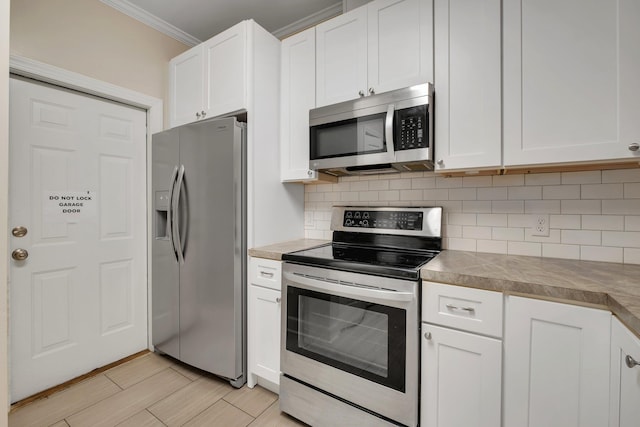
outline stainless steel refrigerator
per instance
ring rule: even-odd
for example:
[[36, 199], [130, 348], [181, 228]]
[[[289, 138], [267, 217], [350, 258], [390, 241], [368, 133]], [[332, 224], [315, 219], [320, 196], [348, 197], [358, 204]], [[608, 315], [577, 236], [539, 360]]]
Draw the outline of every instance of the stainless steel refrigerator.
[[228, 379], [234, 387], [239, 387], [246, 382], [246, 150], [245, 124], [237, 122], [235, 118], [225, 118], [182, 126], [152, 135], [153, 238], [152, 252], [152, 338], [155, 349], [190, 365]]

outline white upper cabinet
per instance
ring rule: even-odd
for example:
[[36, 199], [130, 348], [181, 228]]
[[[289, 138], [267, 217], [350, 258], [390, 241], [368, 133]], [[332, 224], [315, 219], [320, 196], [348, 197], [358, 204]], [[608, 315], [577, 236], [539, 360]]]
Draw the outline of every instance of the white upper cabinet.
[[170, 104], [169, 102], [170, 123], [171, 127], [194, 121], [198, 119], [196, 113], [200, 114], [204, 101], [204, 79], [202, 78], [203, 70], [203, 56], [201, 46], [197, 46], [191, 49], [174, 58], [170, 62]]
[[280, 118], [281, 178], [283, 182], [291, 181], [312, 180], [317, 179], [317, 172], [309, 169], [309, 110], [315, 107], [315, 28], [311, 28], [283, 40], [281, 46], [281, 101]]
[[323, 106], [359, 97], [359, 90], [364, 96], [367, 84], [367, 8], [363, 6], [325, 22], [316, 26], [316, 106]]
[[434, 0], [434, 62], [436, 89], [435, 116], [435, 144], [436, 171], [463, 169], [500, 167], [502, 163], [501, 70], [501, 0]]
[[609, 427], [637, 427], [640, 419], [640, 366], [634, 362], [640, 362], [640, 339], [625, 327], [615, 316], [612, 322], [611, 351], [611, 403], [610, 410], [611, 414]]
[[316, 106], [323, 106], [373, 94], [431, 81], [433, 76], [432, 0], [377, 0], [318, 25], [316, 29]]
[[204, 80], [206, 97], [204, 106], [207, 118], [236, 111], [246, 108], [247, 50], [246, 21], [243, 21], [203, 43], [205, 79]]
[[246, 108], [247, 54], [247, 22], [243, 21], [203, 43], [192, 48], [171, 60], [169, 69], [170, 87], [169, 109], [170, 113], [170, 126], [173, 127], [199, 120], [231, 113]]
[[504, 166], [633, 159], [640, 160], [640, 150], [634, 152], [632, 144], [640, 144], [640, 85], [637, 80], [640, 75], [640, 24], [640, 2], [636, 0], [593, 0], [586, 3], [581, 0], [503, 0], [504, 60]]
[[379, 93], [423, 83], [433, 81], [433, 13], [432, 0], [378, 0], [367, 5], [368, 17], [368, 74], [368, 92], [372, 91]]

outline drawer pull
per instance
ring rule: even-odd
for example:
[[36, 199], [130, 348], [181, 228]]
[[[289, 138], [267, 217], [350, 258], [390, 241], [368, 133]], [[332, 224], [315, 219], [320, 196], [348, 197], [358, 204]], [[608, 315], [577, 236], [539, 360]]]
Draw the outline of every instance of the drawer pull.
[[640, 365], [640, 362], [636, 361], [632, 356], [628, 355], [625, 358], [625, 362], [628, 368], [633, 368]]
[[273, 278], [274, 277], [274, 273], [270, 272], [262, 271], [260, 271], [260, 275], [263, 277], [269, 278]]
[[475, 308], [471, 307], [459, 307], [451, 304], [447, 304], [446, 307], [450, 310], [457, 310], [466, 311], [470, 313], [474, 313], [475, 312]]

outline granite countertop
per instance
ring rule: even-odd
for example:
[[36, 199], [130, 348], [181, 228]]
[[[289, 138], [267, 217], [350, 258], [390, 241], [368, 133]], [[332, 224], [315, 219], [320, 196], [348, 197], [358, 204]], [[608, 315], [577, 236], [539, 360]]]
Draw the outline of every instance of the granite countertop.
[[558, 259], [445, 250], [423, 267], [421, 271], [422, 279], [438, 282], [528, 296], [548, 298], [564, 302], [599, 306], [610, 310], [640, 337], [640, 265]]
[[285, 253], [308, 249], [322, 245], [330, 242], [330, 240], [312, 239], [297, 239], [283, 242], [261, 247], [248, 249], [248, 253], [250, 256], [275, 260], [282, 260], [282, 255]]

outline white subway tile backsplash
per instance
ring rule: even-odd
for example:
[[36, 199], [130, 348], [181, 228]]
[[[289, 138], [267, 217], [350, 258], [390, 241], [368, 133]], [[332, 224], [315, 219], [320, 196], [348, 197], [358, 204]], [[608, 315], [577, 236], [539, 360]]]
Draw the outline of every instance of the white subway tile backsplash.
[[502, 254], [507, 254], [508, 246], [508, 241], [484, 240], [477, 240], [477, 252], [493, 253]]
[[493, 176], [493, 187], [508, 186], [524, 186], [524, 175], [520, 174], [515, 175], [497, 175]]
[[602, 182], [602, 175], [601, 171], [581, 171], [579, 172], [565, 172], [561, 173], [561, 184], [594, 184]]
[[601, 200], [561, 200], [561, 214], [599, 214], [603, 213], [601, 207]]
[[492, 228], [492, 240], [518, 241], [524, 241], [524, 228], [497, 227]]
[[463, 177], [463, 187], [476, 187], [474, 188], [483, 187], [492, 187], [492, 176], [475, 176], [473, 177]]
[[605, 246], [625, 247], [636, 248], [640, 248], [640, 232], [625, 231], [621, 232], [615, 231], [602, 231], [602, 245]]
[[472, 239], [491, 239], [492, 235], [492, 227], [470, 226], [463, 226], [463, 238]]
[[508, 200], [508, 187], [493, 187], [491, 188], [477, 188], [477, 200]]
[[536, 214], [561, 214], [561, 200], [525, 200], [525, 213]]
[[602, 203], [602, 214], [627, 215], [637, 215], [640, 211], [640, 199], [626, 199], [624, 200], [608, 200]]
[[449, 200], [477, 200], [477, 192], [475, 188], [461, 188], [459, 189], [448, 189], [449, 195]]
[[581, 215], [550, 215], [550, 228], [559, 229], [581, 229]]
[[640, 198], [640, 183], [625, 183], [624, 186], [624, 197], [625, 199], [629, 199]]
[[508, 214], [489, 214], [479, 213], [477, 216], [477, 225], [480, 226], [503, 227], [507, 227], [508, 223]]
[[623, 198], [623, 184], [586, 184], [581, 186], [581, 199], [585, 200], [590, 199], [619, 199]]
[[524, 186], [520, 187], [508, 187], [508, 200], [538, 200], [542, 199], [542, 187], [538, 186]]
[[541, 185], [545, 186], [550, 185], [559, 185], [561, 182], [561, 173], [541, 173], [539, 174], [531, 174], [525, 175], [525, 185]]
[[630, 248], [624, 248], [624, 263], [635, 264], [640, 264], [640, 249]]
[[608, 170], [602, 171], [602, 183], [609, 183], [632, 182], [640, 182], [640, 169], [636, 168], [632, 169]]
[[626, 216], [625, 219], [625, 226], [624, 230], [627, 231], [640, 231], [640, 215], [636, 216]]
[[542, 248], [542, 256], [545, 257], [555, 258], [572, 259], [576, 260], [580, 259], [580, 246], [576, 245], [557, 244], [551, 243], [543, 243]]
[[492, 213], [524, 213], [524, 201], [504, 201], [498, 200], [500, 201], [492, 201]]
[[[311, 184], [305, 186], [305, 237], [330, 239], [331, 206], [336, 205], [371, 206], [442, 206], [444, 210], [443, 243], [445, 248], [471, 251], [630, 263], [640, 264], [640, 168], [618, 170], [485, 176], [445, 177], [432, 172], [403, 173], [340, 178], [339, 182], [331, 184]], [[532, 236], [533, 221], [538, 214], [549, 215], [550, 236]]]
[[610, 247], [598, 246], [581, 246], [581, 254], [580, 259], [585, 260], [595, 261], [612, 262], [623, 263], [623, 248]]
[[561, 243], [566, 244], [591, 245], [600, 245], [602, 240], [600, 231], [582, 230], [561, 230]]
[[624, 216], [602, 215], [582, 215], [582, 229], [587, 230], [613, 230], [611, 231], [620, 230], [620, 231], [624, 230]]
[[580, 199], [580, 185], [555, 185], [551, 186], [543, 186], [543, 199], [554, 199], [559, 200], [576, 199]]
[[492, 205], [491, 201], [478, 201], [472, 200], [470, 201], [463, 201], [462, 204], [463, 212], [474, 213], [492, 213]]
[[511, 255], [537, 256], [542, 256], [542, 243], [537, 243], [523, 242], [510, 241], [508, 244], [508, 254]]

